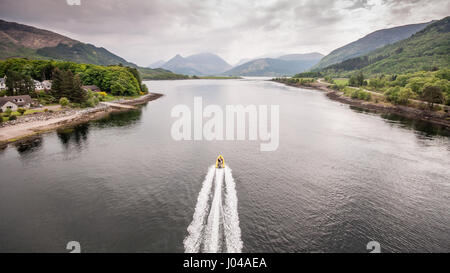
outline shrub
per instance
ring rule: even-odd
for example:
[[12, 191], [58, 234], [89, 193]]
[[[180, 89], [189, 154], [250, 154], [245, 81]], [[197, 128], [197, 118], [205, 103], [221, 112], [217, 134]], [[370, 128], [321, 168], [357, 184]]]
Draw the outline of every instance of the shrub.
[[374, 78], [376, 79], [371, 79], [369, 82], [369, 86], [374, 88], [375, 89], [380, 89], [384, 87], [385, 87], [386, 83], [385, 79], [384, 79]]
[[86, 107], [95, 107], [99, 102], [99, 100], [97, 98], [93, 97], [94, 98], [90, 98], [87, 100], [86, 101], [83, 106]]
[[18, 111], [20, 115], [23, 115], [26, 111], [26, 109], [22, 108], [18, 108], [17, 113]]
[[439, 86], [431, 84], [426, 84], [422, 92], [422, 99], [427, 102], [428, 102], [430, 109], [433, 109], [434, 105], [434, 103], [443, 103], [444, 101], [444, 95], [441, 88]]
[[44, 112], [48, 112], [49, 111], [46, 107], [44, 110]]
[[14, 115], [11, 115], [9, 118], [10, 121], [16, 120], [18, 118]]
[[384, 92], [384, 94], [387, 100], [388, 101], [392, 103], [397, 104], [399, 100], [398, 96], [399, 98], [400, 87], [396, 86], [398, 87], [392, 87], [388, 89]]
[[411, 89], [409, 88], [401, 88], [398, 94], [398, 103], [400, 104], [404, 104], [404, 105], [408, 104], [409, 100], [413, 95], [413, 93]]
[[64, 107], [68, 105], [69, 104], [69, 100], [65, 97], [63, 97], [59, 100], [59, 104]]
[[9, 117], [11, 115], [12, 111], [12, 110], [8, 108], [3, 115], [6, 117]]
[[335, 83], [331, 76], [325, 76], [324, 80], [329, 83], [334, 84]]

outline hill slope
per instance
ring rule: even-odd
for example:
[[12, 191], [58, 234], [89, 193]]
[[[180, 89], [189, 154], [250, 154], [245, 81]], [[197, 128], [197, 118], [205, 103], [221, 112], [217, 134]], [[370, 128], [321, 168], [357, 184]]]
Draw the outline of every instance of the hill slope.
[[221, 73], [231, 68], [229, 64], [217, 55], [209, 53], [200, 53], [202, 54], [197, 54], [186, 57], [182, 57], [181, 55], [177, 55], [164, 64], [161, 68], [167, 69], [176, 73], [186, 74], [191, 75], [216, 75]]
[[375, 31], [356, 41], [335, 50], [321, 60], [313, 69], [319, 69], [342, 62], [346, 60], [365, 55], [374, 50], [410, 37], [414, 34], [422, 30], [433, 22], [429, 22], [427, 23], [408, 25]]
[[234, 68], [223, 73], [223, 74], [231, 76], [291, 76], [297, 73], [305, 71], [317, 63], [324, 56], [318, 53], [312, 54], [295, 54], [285, 55], [278, 58], [264, 58], [253, 60], [235, 67]]
[[409, 38], [376, 50], [362, 57], [355, 58], [327, 67], [322, 71], [331, 72], [341, 72], [360, 70], [367, 74], [383, 74], [406, 73], [418, 71], [445, 68], [450, 68], [450, 16], [432, 24]]
[[138, 68], [146, 79], [184, 78], [184, 75], [177, 75], [165, 70], [156, 70], [145, 68], [141, 68], [134, 64], [108, 51], [107, 49], [84, 43], [50, 31], [13, 22], [8, 22], [0, 19], [0, 59], [4, 59], [14, 57], [21, 57], [33, 59], [48, 59], [68, 61], [100, 65], [114, 65], [121, 64], [132, 67]]

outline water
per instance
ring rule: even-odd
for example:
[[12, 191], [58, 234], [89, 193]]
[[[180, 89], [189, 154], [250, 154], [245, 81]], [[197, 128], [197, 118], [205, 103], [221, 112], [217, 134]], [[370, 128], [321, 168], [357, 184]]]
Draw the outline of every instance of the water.
[[[229, 247], [237, 251], [241, 242], [242, 252], [367, 252], [366, 246], [369, 241], [379, 241], [383, 252], [450, 252], [450, 139], [448, 131], [436, 126], [392, 116], [383, 116], [361, 111], [327, 99], [322, 92], [287, 87], [276, 83], [254, 80], [187, 80], [147, 82], [151, 90], [166, 94], [163, 98], [149, 103], [140, 110], [118, 114], [68, 130], [48, 133], [34, 141], [0, 150], [0, 252], [68, 252], [65, 248], [69, 241], [80, 241], [82, 252], [184, 252], [189, 227], [202, 229], [207, 223], [194, 224], [196, 217], [211, 217], [212, 198], [199, 205], [199, 195], [207, 180], [212, 182], [205, 194], [213, 193], [215, 180], [208, 178], [208, 170], [219, 154], [223, 155], [228, 166], [233, 169], [230, 185], [226, 171], [222, 183], [221, 206], [217, 243], [217, 251]], [[179, 103], [192, 106], [194, 96], [203, 96], [203, 104], [280, 105], [280, 147], [274, 152], [259, 152], [260, 143], [256, 141], [173, 141], [169, 133], [174, 119], [170, 117], [171, 108]], [[227, 237], [223, 235], [227, 231], [236, 230], [236, 226], [241, 230]], [[235, 198], [226, 198], [235, 188]], [[234, 206], [237, 213], [227, 211]], [[207, 209], [196, 213], [198, 207]]]

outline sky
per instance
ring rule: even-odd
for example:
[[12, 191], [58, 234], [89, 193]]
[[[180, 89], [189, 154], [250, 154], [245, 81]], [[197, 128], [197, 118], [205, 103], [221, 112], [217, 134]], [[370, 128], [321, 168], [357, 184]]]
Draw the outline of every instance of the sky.
[[53, 31], [77, 40], [105, 48], [122, 57], [141, 66], [147, 66], [159, 60], [167, 60], [177, 54], [184, 56], [205, 52], [217, 54], [233, 65], [242, 59], [269, 55], [317, 52], [325, 55], [338, 48], [380, 29], [441, 19], [450, 15], [450, 0], [340, 0], [336, 1], [322, 0], [133, 0], [0, 0], [0, 19], [17, 22]]

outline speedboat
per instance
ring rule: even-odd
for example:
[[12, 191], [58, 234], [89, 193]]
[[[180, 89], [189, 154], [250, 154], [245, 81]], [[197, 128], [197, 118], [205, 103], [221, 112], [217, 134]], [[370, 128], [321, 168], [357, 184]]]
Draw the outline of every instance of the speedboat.
[[216, 161], [216, 168], [225, 168], [225, 163], [224, 159], [222, 155], [219, 155]]

